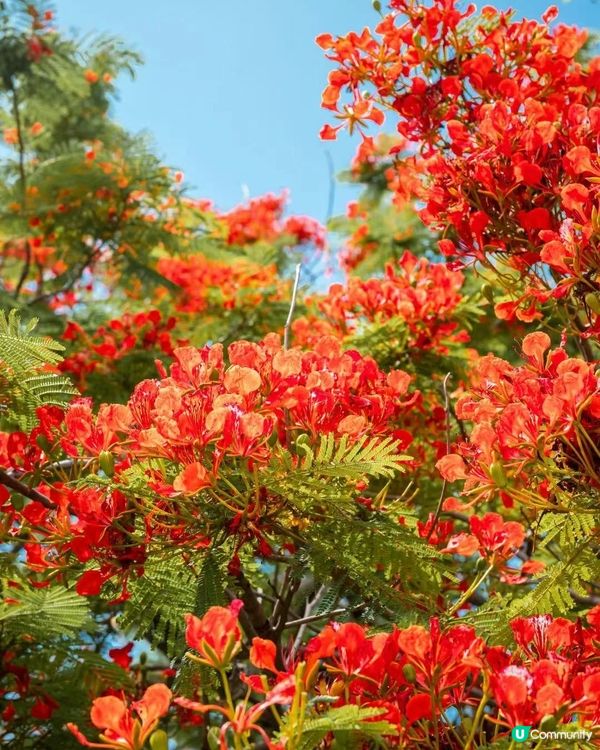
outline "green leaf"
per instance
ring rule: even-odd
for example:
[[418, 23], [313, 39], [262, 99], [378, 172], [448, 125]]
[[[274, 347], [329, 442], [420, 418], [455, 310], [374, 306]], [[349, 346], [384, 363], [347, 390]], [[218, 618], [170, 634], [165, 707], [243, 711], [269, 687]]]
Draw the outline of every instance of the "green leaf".
[[[386, 748], [387, 744], [383, 737], [396, 735], [395, 727], [386, 721], [378, 721], [373, 719], [385, 712], [380, 708], [364, 708], [354, 705], [347, 705], [331, 709], [324, 714], [315, 718], [309, 718], [303, 723], [302, 734], [297, 750], [315, 750], [328, 735], [332, 734], [336, 741], [335, 747], [343, 748], [349, 750], [353, 747], [359, 747], [362, 741], [369, 739], [373, 748]], [[282, 734], [285, 738], [285, 727]]]
[[0, 402], [0, 412], [8, 423], [17, 425], [21, 429], [30, 429], [36, 422], [35, 409], [44, 404], [63, 405], [78, 393], [68, 378], [51, 371], [45, 371], [45, 367], [58, 364], [61, 360], [62, 345], [45, 336], [33, 336], [32, 332], [38, 323], [37, 319], [33, 318], [26, 324], [22, 324], [17, 311], [13, 308], [7, 315], [0, 310], [0, 382], [3, 381], [2, 396]]
[[72, 635], [86, 626], [91, 627], [86, 599], [74, 592], [56, 585], [40, 589], [10, 589], [4, 586], [4, 597], [14, 599], [15, 603], [0, 603], [0, 623], [4, 623], [6, 630], [16, 635], [31, 637], [42, 641], [53, 636]]

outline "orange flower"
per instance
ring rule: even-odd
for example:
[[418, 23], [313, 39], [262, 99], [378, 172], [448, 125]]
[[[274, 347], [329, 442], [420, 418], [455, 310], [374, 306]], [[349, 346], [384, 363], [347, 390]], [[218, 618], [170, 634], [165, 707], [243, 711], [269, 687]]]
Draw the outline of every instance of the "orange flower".
[[84, 72], [84, 77], [87, 82], [91, 84], [97, 83], [99, 79], [99, 75], [94, 70], [88, 69]]
[[403, 630], [399, 631], [397, 637], [398, 645], [405, 653], [410, 660], [420, 663], [424, 663], [431, 650], [432, 644], [431, 635], [424, 627], [417, 625], [413, 625]]
[[443, 457], [436, 462], [436, 467], [444, 479], [451, 482], [461, 479], [465, 479], [467, 475], [466, 472], [466, 466], [463, 459], [460, 455], [451, 453]]
[[401, 395], [403, 395], [407, 392], [411, 379], [412, 379], [410, 375], [404, 371], [400, 370], [391, 370], [387, 376], [387, 383], [397, 392]]
[[347, 434], [348, 435], [356, 436], [363, 432], [368, 426], [368, 421], [363, 415], [348, 415], [339, 422], [338, 431], [341, 435]]
[[6, 128], [3, 132], [3, 137], [5, 142], [9, 145], [14, 145], [18, 143], [18, 132], [16, 128]]
[[469, 556], [479, 551], [482, 556], [499, 561], [503, 561], [515, 554], [525, 538], [525, 528], [517, 521], [505, 521], [498, 513], [487, 513], [481, 518], [474, 516], [470, 518], [471, 534], [461, 533], [451, 538], [444, 552]]
[[534, 332], [525, 337], [522, 344], [522, 350], [525, 355], [532, 358], [540, 367], [543, 367], [544, 354], [546, 350], [550, 348], [551, 344], [551, 339], [545, 332]]
[[226, 371], [223, 382], [228, 392], [234, 392], [243, 395], [247, 395], [259, 389], [261, 384], [261, 378], [257, 371], [252, 368], [234, 365]]
[[275, 665], [276, 653], [276, 644], [272, 641], [264, 639], [259, 637], [255, 637], [252, 642], [249, 658], [252, 664], [259, 669], [266, 669], [277, 674], [280, 672]]
[[175, 491], [188, 494], [192, 494], [206, 487], [210, 486], [211, 483], [209, 473], [202, 464], [198, 462], [190, 464], [178, 475], [173, 483], [173, 487]]
[[560, 192], [563, 205], [566, 209], [578, 212], [582, 212], [585, 204], [589, 196], [590, 192], [585, 186], [579, 183], [573, 183], [564, 187]]
[[147, 689], [141, 699], [128, 706], [125, 700], [112, 695], [100, 697], [93, 701], [90, 717], [94, 726], [101, 730], [100, 743], [91, 742], [83, 735], [75, 724], [69, 723], [67, 727], [82, 745], [96, 748], [121, 747], [125, 750], [141, 750], [156, 727], [160, 718], [168, 712], [172, 695], [170, 690], [163, 684], [154, 684]]
[[241, 647], [241, 633], [238, 621], [238, 615], [243, 605], [242, 600], [236, 599], [226, 608], [218, 606], [211, 607], [201, 619], [189, 613], [185, 616], [186, 622], [186, 641], [189, 646], [197, 651], [200, 656], [195, 658], [200, 662], [218, 669], [224, 669]]

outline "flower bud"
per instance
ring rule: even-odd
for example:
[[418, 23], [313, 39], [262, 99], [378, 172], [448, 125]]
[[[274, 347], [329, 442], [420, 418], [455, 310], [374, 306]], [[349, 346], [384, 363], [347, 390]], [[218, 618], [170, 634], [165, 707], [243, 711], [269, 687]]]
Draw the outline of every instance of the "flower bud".
[[112, 477], [114, 473], [114, 458], [112, 454], [108, 451], [102, 451], [99, 455], [99, 465], [101, 469], [107, 477]]
[[413, 684], [416, 682], [416, 671], [414, 666], [409, 663], [403, 664], [402, 671], [404, 677], [408, 683]]
[[595, 292], [590, 292], [585, 295], [585, 302], [588, 307], [595, 313], [600, 314], [600, 294]]
[[542, 717], [539, 727], [541, 731], [551, 731], [555, 729], [557, 725], [557, 721], [554, 715], [549, 714]]
[[168, 736], [164, 730], [160, 729], [154, 732], [150, 737], [150, 744], [151, 750], [168, 750]]

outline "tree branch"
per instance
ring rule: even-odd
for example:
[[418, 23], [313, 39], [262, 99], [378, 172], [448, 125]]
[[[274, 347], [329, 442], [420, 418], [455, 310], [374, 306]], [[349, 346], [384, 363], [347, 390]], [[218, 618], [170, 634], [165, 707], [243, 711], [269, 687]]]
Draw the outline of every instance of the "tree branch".
[[347, 612], [348, 608], [339, 608], [315, 615], [305, 617], [285, 623], [285, 629], [292, 627], [299, 626], [314, 622]]
[[51, 499], [20, 481], [3, 470], [0, 470], [0, 484], [19, 493], [25, 497], [40, 503], [48, 509], [56, 509], [58, 506]]

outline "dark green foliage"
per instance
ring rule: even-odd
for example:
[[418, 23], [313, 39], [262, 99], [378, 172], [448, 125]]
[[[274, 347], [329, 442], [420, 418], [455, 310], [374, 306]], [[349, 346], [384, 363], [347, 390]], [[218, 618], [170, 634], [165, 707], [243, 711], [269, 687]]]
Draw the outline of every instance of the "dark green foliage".
[[15, 309], [7, 315], [0, 311], [0, 382], [2, 382], [2, 393], [0, 397], [0, 420], [7, 426], [14, 425], [23, 430], [29, 429], [36, 422], [35, 409], [43, 404], [65, 405], [76, 393], [69, 379], [47, 369], [61, 361], [62, 346], [48, 337], [31, 335], [37, 322], [34, 318], [26, 325], [22, 325]]

